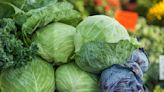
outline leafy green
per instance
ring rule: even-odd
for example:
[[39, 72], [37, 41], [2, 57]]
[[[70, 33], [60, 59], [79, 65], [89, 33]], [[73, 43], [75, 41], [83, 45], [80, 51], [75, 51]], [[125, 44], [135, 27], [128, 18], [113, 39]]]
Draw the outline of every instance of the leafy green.
[[73, 11], [73, 7], [70, 3], [64, 2], [58, 2], [60, 3], [53, 4], [49, 4], [43, 7], [37, 9], [33, 9], [23, 14], [23, 13], [18, 14], [14, 17], [18, 24], [21, 25], [22, 25], [22, 29], [25, 33], [32, 34], [36, 29], [44, 26], [54, 21], [61, 21], [67, 23], [73, 24], [75, 25], [79, 22], [80, 18], [80, 16], [78, 12], [74, 10]]
[[30, 61], [35, 54], [37, 49], [36, 46], [33, 46], [29, 48], [28, 47], [24, 47], [24, 46], [21, 40], [17, 39], [16, 34], [16, 27], [14, 22], [12, 21], [14, 20], [8, 19], [4, 19], [0, 20], [0, 71], [4, 69], [10, 68], [13, 67], [19, 67], [26, 64], [29, 60]]
[[14, 12], [14, 10], [11, 6], [4, 4], [0, 2], [0, 19], [6, 17], [6, 18], [11, 16]]
[[[48, 4], [53, 3], [54, 4], [58, 1], [56, 0], [1, 0], [0, 3], [3, 2], [9, 3], [15, 6], [16, 7], [17, 7], [23, 11], [27, 12], [28, 11], [32, 9], [40, 8], [47, 5]], [[3, 6], [3, 10], [7, 12], [6, 6]], [[14, 14], [13, 12], [12, 14]]]
[[96, 77], [93, 76], [93, 75], [81, 70], [75, 63], [70, 63], [63, 65], [58, 68], [57, 67], [56, 74], [56, 84], [57, 88], [59, 91], [60, 92], [99, 92], [98, 86], [98, 82], [96, 78]]
[[116, 43], [121, 40], [126, 40], [131, 38], [129, 37], [128, 33], [125, 28], [114, 19], [104, 15], [94, 15], [96, 16], [92, 16], [88, 17], [81, 22], [77, 27], [77, 34], [75, 36], [75, 46], [76, 52], [80, 50], [81, 46], [85, 43], [92, 41], [102, 41], [110, 43]]
[[34, 40], [33, 40], [37, 45], [39, 49], [38, 53], [39, 53], [40, 56], [50, 62], [54, 62], [54, 64], [56, 64], [67, 63], [74, 50], [74, 45], [73, 40], [75, 39], [73, 39], [75, 32], [75, 28], [72, 26], [61, 23], [54, 23], [50, 24], [45, 27], [38, 30], [37, 31], [35, 36], [34, 34]]
[[1, 80], [1, 88], [2, 92], [54, 92], [55, 88], [54, 70], [52, 66], [41, 59], [37, 58], [33, 58], [33, 60], [25, 66], [20, 68], [14, 69], [8, 69], [3, 71], [1, 75], [0, 82]]
[[85, 43], [81, 48], [80, 51], [77, 52], [75, 56], [75, 61], [80, 68], [86, 71], [94, 73], [99, 73], [106, 68], [107, 68], [114, 64], [125, 64], [132, 53], [137, 47], [130, 42], [128, 41], [125, 40], [121, 41], [117, 42], [119, 43], [114, 43], [98, 42], [97, 41]]

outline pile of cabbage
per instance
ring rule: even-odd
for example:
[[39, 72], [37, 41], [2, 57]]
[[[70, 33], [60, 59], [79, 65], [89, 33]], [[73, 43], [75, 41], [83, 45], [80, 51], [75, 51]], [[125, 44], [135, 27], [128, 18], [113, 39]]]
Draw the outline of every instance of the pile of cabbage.
[[125, 28], [121, 25], [113, 18], [103, 15], [98, 15], [90, 16], [82, 20], [79, 13], [75, 10], [71, 4], [65, 1], [49, 0], [2, 0], [0, 2], [0, 25], [0, 70], [0, 92], [146, 92], [142, 81], [143, 75], [148, 69], [148, 60], [144, 50], [140, 48], [139, 44], [135, 38], [130, 37], [128, 33]]

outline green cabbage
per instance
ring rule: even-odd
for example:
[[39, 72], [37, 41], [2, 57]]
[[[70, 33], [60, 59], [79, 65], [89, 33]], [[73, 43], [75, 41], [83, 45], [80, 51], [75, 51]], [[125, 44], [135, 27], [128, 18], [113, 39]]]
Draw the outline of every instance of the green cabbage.
[[86, 71], [94, 73], [99, 73], [106, 68], [107, 68], [114, 64], [125, 64], [130, 56], [131, 56], [132, 52], [137, 48], [137, 46], [132, 44], [132, 43], [126, 40], [122, 40], [124, 41], [119, 41], [118, 43], [114, 43], [98, 42], [97, 41], [85, 43], [81, 48], [80, 51], [77, 52], [75, 56], [75, 61], [80, 68]]
[[55, 88], [54, 70], [52, 66], [44, 61], [38, 58], [35, 58], [27, 65], [23, 67], [14, 69], [9, 69], [2, 72], [0, 80], [1, 82], [1, 91], [4, 92], [54, 92]]
[[98, 82], [95, 76], [90, 74], [86, 72], [81, 70], [75, 63], [71, 63], [63, 65], [58, 68], [57, 67], [56, 74], [56, 82], [57, 90], [60, 92], [99, 92], [98, 86]]
[[69, 25], [68, 25], [61, 23], [53, 23], [45, 27], [40, 29], [41, 30], [37, 30], [36, 35], [34, 37], [34, 41], [37, 45], [39, 49], [38, 53], [40, 54], [38, 55], [42, 55], [40, 56], [50, 62], [54, 62], [54, 64], [56, 64], [67, 63], [69, 59], [69, 58], [73, 52], [74, 50], [74, 46], [73, 39], [75, 32], [75, 28]]
[[116, 43], [121, 40], [130, 39], [128, 33], [125, 28], [114, 19], [104, 15], [94, 15], [96, 16], [92, 16], [88, 17], [81, 22], [77, 27], [77, 34], [75, 36], [75, 46], [76, 52], [79, 51], [82, 45], [87, 42], [94, 41], [104, 41], [110, 43]]

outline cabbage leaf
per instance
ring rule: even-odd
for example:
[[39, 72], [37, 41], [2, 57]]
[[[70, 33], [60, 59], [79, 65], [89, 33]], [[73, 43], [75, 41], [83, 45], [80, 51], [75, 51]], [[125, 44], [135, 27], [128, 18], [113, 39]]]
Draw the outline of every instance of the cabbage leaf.
[[75, 61], [80, 68], [86, 71], [93, 73], [99, 73], [106, 68], [107, 68], [114, 64], [123, 64], [127, 63], [128, 58], [130, 57], [132, 53], [137, 47], [127, 40], [122, 40], [124, 41], [120, 41], [117, 43], [113, 43], [99, 42], [97, 41], [85, 43], [81, 48], [80, 51], [77, 52], [75, 56]]
[[[13, 6], [14, 6], [20, 9], [21, 10], [26, 12], [32, 9], [40, 8], [46, 6], [46, 5], [52, 3], [54, 4], [58, 1], [56, 0], [0, 0], [0, 18], [3, 18], [10, 17], [15, 14], [13, 7], [11, 7]], [[7, 4], [11, 4], [9, 5]], [[11, 5], [13, 5], [11, 6], [10, 5]]]
[[16, 21], [16, 23], [22, 26], [22, 31], [24, 31], [26, 33], [31, 34], [38, 28], [45, 26], [50, 23], [53, 22], [60, 21], [64, 23], [69, 23], [67, 24], [75, 25], [79, 22], [80, 18], [80, 14], [76, 11], [74, 10], [72, 5], [70, 3], [66, 2], [60, 2], [53, 4], [53, 3], [37, 9], [31, 9], [30, 11], [23, 13], [18, 14], [14, 17]]

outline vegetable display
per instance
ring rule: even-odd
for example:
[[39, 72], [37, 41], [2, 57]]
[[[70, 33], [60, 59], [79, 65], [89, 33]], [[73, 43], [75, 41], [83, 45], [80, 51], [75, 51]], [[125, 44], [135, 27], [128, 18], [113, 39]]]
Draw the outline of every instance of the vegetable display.
[[145, 53], [140, 47], [138, 41], [134, 38], [130, 37], [126, 29], [113, 18], [103, 15], [96, 15], [87, 17], [83, 20], [78, 11], [75, 10], [73, 6], [68, 1], [64, 0], [17, 0], [0, 0], [0, 70], [0, 92], [120, 92], [124, 91], [129, 92], [147, 92], [142, 81], [144, 73], [148, 70], [149, 62]]

